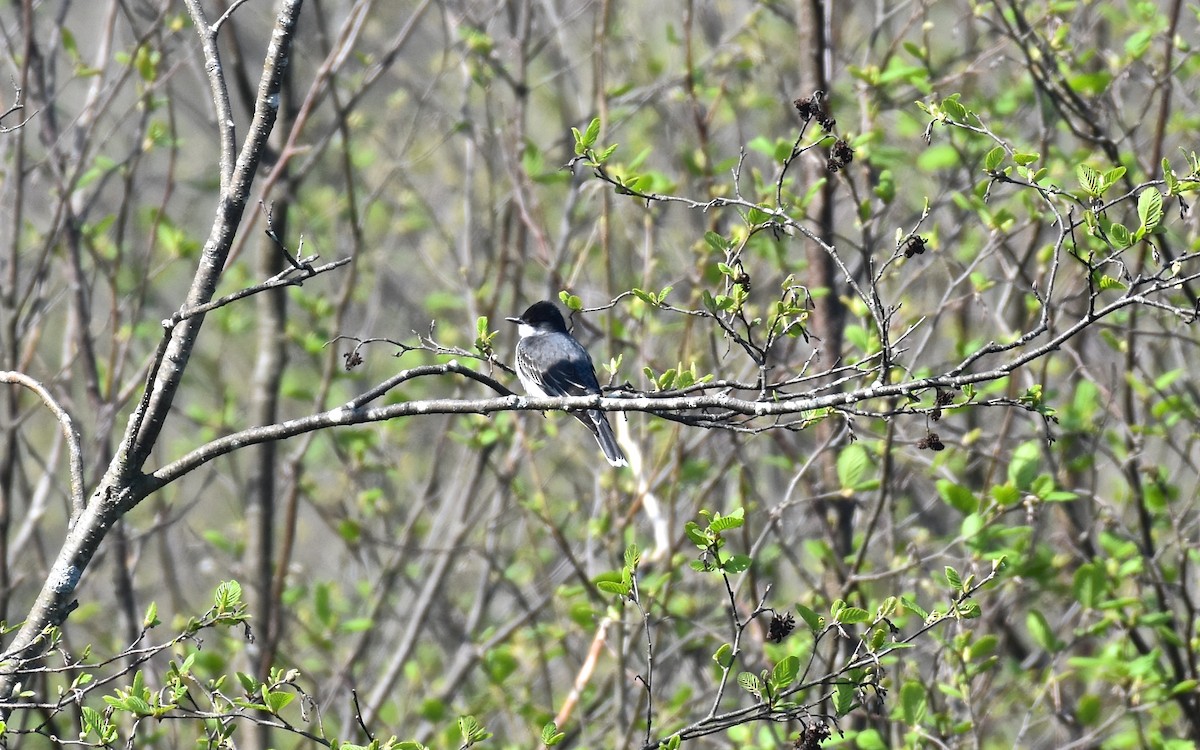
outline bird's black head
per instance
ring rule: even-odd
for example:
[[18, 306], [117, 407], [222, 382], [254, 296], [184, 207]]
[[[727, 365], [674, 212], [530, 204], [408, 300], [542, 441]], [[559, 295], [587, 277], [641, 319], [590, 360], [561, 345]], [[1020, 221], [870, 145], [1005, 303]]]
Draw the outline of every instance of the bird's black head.
[[516, 318], [506, 318], [511, 322], [543, 332], [567, 332], [567, 327], [563, 317], [556, 305], [549, 301], [539, 301], [530, 306], [522, 315]]

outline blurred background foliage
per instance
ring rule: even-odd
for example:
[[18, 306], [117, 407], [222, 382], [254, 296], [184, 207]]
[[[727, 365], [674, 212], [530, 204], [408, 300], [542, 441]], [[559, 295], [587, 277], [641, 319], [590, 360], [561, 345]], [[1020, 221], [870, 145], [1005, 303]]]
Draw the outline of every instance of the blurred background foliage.
[[[976, 371], [1040, 350], [1013, 372], [937, 401], [935, 392], [713, 430], [647, 414], [612, 415], [635, 470], [608, 471], [588, 436], [563, 414], [434, 415], [316, 433], [220, 459], [159, 491], [123, 518], [88, 571], [56, 656], [123, 654], [108, 696], [141, 668], [152, 691], [172, 684], [166, 661], [192, 658], [193, 692], [170, 722], [112, 720], [138, 746], [200, 746], [301, 747], [313, 741], [279, 725], [357, 744], [394, 735], [439, 747], [473, 744], [456, 717], [476, 716], [495, 747], [535, 747], [556, 715], [564, 746], [640, 746], [645, 738], [647, 626], [654, 648], [653, 741], [711, 715], [724, 645], [742, 637], [734, 675], [798, 657], [810, 679], [835, 674], [888, 622], [888, 640], [919, 632], [927, 610], [957, 611], [903, 649], [840, 679], [864, 686], [843, 706], [832, 680], [801, 694], [807, 722], [741, 723], [684, 745], [781, 748], [822, 717], [834, 732], [824, 747], [1192, 747], [1200, 738], [1197, 489], [1195, 331], [1164, 307], [1131, 306], [1088, 324], [1054, 351], [1037, 348], [1177, 257], [1194, 274], [1196, 141], [1197, 11], [1178, 2], [636, 2], [308, 0], [298, 28], [279, 123], [218, 295], [238, 291], [283, 268], [279, 248], [263, 237], [267, 209], [288, 248], [353, 263], [298, 287], [212, 312], [153, 467], [224, 434], [342, 404], [403, 368], [458, 359], [516, 388], [515, 378], [475, 349], [481, 317], [498, 362], [510, 364], [515, 332], [502, 318], [564, 291], [587, 310], [571, 318], [605, 383], [639, 391], [671, 390], [708, 377], [754, 399], [760, 376], [820, 395], [871, 385], [883, 350], [872, 299], [889, 305], [888, 383], [948, 371], [992, 342], [1015, 347], [977, 359]], [[0, 360], [50, 386], [81, 428], [88, 486], [99, 479], [143, 383], [164, 319], [179, 308], [216, 208], [218, 140], [195, 32], [182, 4], [147, 0], [24, 2], [2, 7], [4, 109], [21, 97], [0, 138]], [[12, 390], [1, 397], [0, 617], [19, 624], [52, 561], [68, 517], [63, 445], [37, 399]], [[240, 135], [245, 129], [274, 8], [258, 0], [238, 6], [219, 36]], [[238, 627], [181, 641], [143, 665], [127, 652], [130, 643], [164, 643], [209, 607], [213, 589], [230, 578], [243, 583], [253, 642]], [[685, 522], [742, 508], [745, 521], [722, 540], [753, 563], [724, 577], [698, 572]], [[797, 324], [761, 365], [708, 315], [704, 295], [738, 297], [737, 331], [752, 338], [784, 300]], [[11, 716], [8, 729], [34, 748], [88, 728], [85, 710], [69, 703]], [[739, 199], [785, 213], [835, 247], [844, 265], [830, 283], [816, 271], [812, 241], [714, 199]], [[871, 614], [816, 638], [804, 623], [782, 643], [769, 643], [767, 609], [837, 618], [837, 601]], [[623, 196], [577, 157], [572, 133], [596, 119], [609, 177], [692, 203]], [[445, 376], [407, 381], [388, 401], [489, 396], [477, 382]], [[639, 609], [594, 586], [595, 577], [623, 567], [630, 543], [640, 546]], [[833, 134], [801, 119], [794, 104], [822, 82]], [[1137, 198], [1161, 187], [1166, 196], [1149, 242], [1120, 237], [1146, 223]], [[52, 698], [86, 668], [45, 673], [27, 687]], [[259, 680], [305, 699], [257, 713]], [[250, 697], [239, 720], [214, 719], [239, 687]], [[854, 149], [844, 169], [826, 168], [834, 136]], [[753, 694], [730, 684], [720, 711], [755, 704]], [[964, 613], [957, 596], [1005, 563]], [[1177, 311], [1195, 307], [1187, 288], [1154, 297]], [[162, 624], [141, 633], [151, 601]], [[902, 253], [914, 233], [926, 252]], [[1163, 159], [1183, 186], [1169, 190]], [[1022, 341], [1047, 315], [1047, 333]]]

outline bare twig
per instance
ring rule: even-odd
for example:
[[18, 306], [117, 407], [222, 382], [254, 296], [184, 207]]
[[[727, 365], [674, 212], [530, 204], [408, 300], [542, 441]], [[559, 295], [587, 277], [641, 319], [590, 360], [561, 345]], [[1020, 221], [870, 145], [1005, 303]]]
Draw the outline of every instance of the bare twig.
[[43, 385], [27, 375], [13, 371], [0, 371], [0, 382], [19, 385], [34, 391], [59, 421], [61, 430], [68, 447], [69, 457], [72, 513], [69, 526], [74, 524], [84, 508], [82, 454], [79, 435], [69, 414], [56, 400]]
[[3, 126], [3, 120], [9, 116], [25, 110], [22, 101], [22, 89], [14, 81], [13, 85], [14, 91], [14, 102], [4, 111], [0, 113], [0, 134], [4, 134], [12, 132], [21, 128], [31, 120], [37, 113], [36, 111], [32, 112], [17, 124], [12, 126]]

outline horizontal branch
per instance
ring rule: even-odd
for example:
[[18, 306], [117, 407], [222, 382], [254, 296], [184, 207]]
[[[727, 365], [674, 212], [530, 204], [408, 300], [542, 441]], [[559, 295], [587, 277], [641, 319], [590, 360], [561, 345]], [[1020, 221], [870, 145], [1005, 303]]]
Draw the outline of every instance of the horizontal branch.
[[[435, 399], [406, 402], [368, 409], [365, 401], [376, 399], [398, 384], [418, 376], [457, 373], [497, 389], [498, 383], [455, 362], [418, 368], [401, 373], [349, 403], [321, 413], [279, 423], [246, 429], [213, 441], [146, 475], [134, 495], [140, 499], [211, 460], [251, 445], [288, 438], [321, 429], [370, 423], [405, 417], [440, 414], [490, 414], [507, 411], [578, 411], [591, 409], [662, 414], [706, 410], [721, 410], [724, 416], [768, 417], [847, 407], [865, 401], [911, 395], [931, 389], [953, 389], [1006, 377], [1026, 364], [1052, 352], [1102, 318], [1131, 304], [1147, 304], [1146, 296], [1128, 292], [1107, 305], [1090, 311], [1040, 346], [1024, 351], [1009, 361], [987, 370], [965, 373], [954, 371], [900, 383], [876, 384], [863, 388], [817, 396], [776, 396], [768, 400], [739, 399], [725, 393], [690, 395], [585, 396], [553, 398], [535, 398], [513, 395], [482, 399]], [[1180, 278], [1165, 286], [1177, 286]], [[997, 346], [993, 341], [983, 349]]]
[[786, 415], [845, 406], [864, 401], [907, 394], [934, 388], [953, 388], [1006, 376], [1011, 370], [1007, 367], [951, 377], [937, 376], [897, 384], [879, 385], [852, 391], [815, 397], [797, 397], [763, 401], [741, 399], [725, 394], [659, 397], [648, 395], [613, 397], [589, 396], [550, 398], [513, 395], [482, 399], [434, 399], [406, 402], [368, 409], [347, 404], [318, 414], [270, 425], [247, 429], [215, 440], [147, 475], [137, 494], [141, 498], [216, 458], [251, 445], [289, 438], [320, 429], [364, 424], [406, 417], [440, 414], [473, 414], [486, 415], [508, 411], [578, 411], [592, 409], [607, 411], [666, 413], [716, 409], [731, 415], [758, 417]]

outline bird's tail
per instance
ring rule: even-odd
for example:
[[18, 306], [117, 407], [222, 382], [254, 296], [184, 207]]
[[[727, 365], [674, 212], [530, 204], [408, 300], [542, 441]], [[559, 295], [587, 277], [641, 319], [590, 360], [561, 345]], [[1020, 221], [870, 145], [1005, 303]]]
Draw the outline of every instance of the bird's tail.
[[588, 420], [584, 420], [591, 429], [608, 462], [616, 467], [629, 465], [627, 460], [617, 441], [611, 426], [605, 414], [598, 410], [587, 411]]

